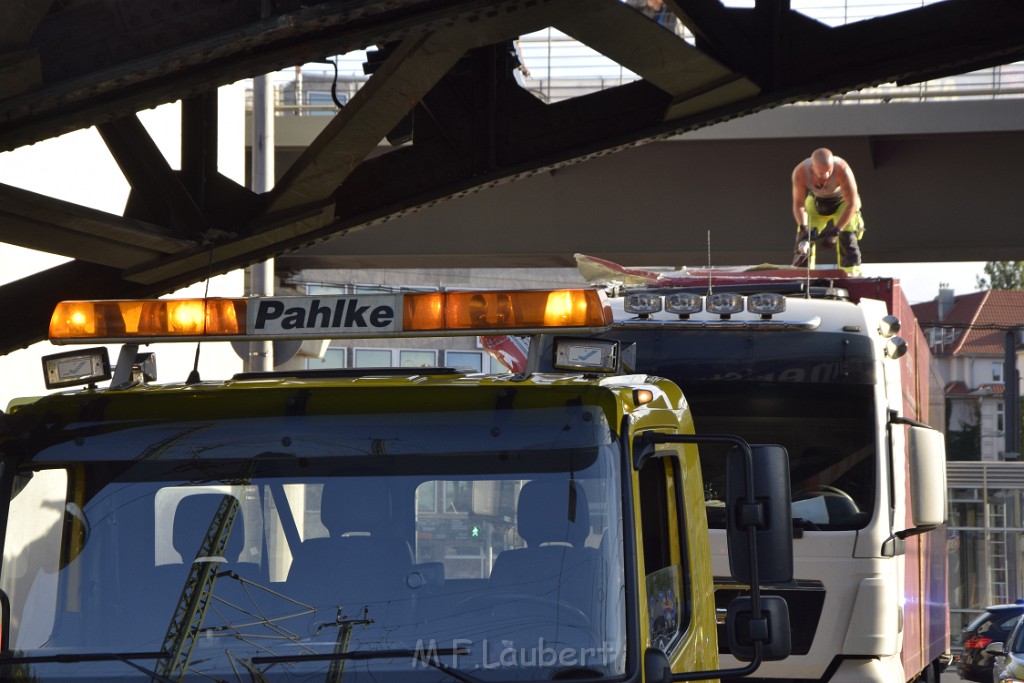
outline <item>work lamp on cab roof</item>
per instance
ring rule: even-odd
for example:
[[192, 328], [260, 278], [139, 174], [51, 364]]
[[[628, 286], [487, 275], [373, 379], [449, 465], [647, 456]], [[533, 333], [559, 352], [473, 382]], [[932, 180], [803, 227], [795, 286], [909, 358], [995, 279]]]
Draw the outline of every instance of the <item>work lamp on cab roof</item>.
[[47, 389], [53, 389], [85, 384], [91, 384], [101, 381], [109, 380], [112, 376], [108, 353], [106, 347], [98, 347], [89, 349], [78, 350], [50, 355], [43, 358], [44, 380]]
[[620, 370], [619, 361], [620, 344], [611, 340], [564, 338], [556, 338], [554, 342], [555, 348], [554, 368], [560, 370], [590, 372], [614, 372]]
[[703, 310], [703, 302], [701, 296], [693, 293], [675, 293], [666, 295], [665, 300], [665, 311], [683, 316], [691, 315], [699, 313]]
[[641, 315], [648, 315], [662, 311], [662, 299], [660, 295], [652, 292], [637, 292], [628, 294], [624, 300], [623, 304], [625, 312]]
[[743, 311], [743, 296], [733, 293], [715, 293], [708, 296], [706, 300], [706, 309], [709, 313], [727, 316], [739, 313]]
[[746, 305], [748, 312], [766, 317], [786, 311], [786, 299], [782, 294], [774, 293], [760, 293], [748, 296]]

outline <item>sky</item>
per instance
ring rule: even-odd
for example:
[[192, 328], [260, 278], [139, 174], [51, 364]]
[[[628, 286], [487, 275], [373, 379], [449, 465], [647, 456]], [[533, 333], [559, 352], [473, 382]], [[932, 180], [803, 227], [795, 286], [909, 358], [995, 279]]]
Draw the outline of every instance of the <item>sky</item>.
[[[933, 300], [937, 295], [940, 284], [945, 284], [952, 288], [956, 295], [977, 291], [976, 278], [984, 275], [984, 262], [957, 262], [953, 263], [884, 263], [878, 264], [864, 263], [862, 268], [865, 275], [870, 276], [898, 278], [910, 303], [914, 304]], [[870, 258], [870, 253], [865, 249], [864, 257]]]
[[[0, 155], [0, 182], [117, 215], [122, 214], [130, 188], [99, 135], [93, 128], [45, 140]], [[45, 341], [0, 357], [0, 410], [6, 410], [10, 399], [45, 394], [41, 356], [69, 350], [74, 347], [59, 347]], [[236, 112], [234, 117], [223, 116], [218, 133], [220, 172], [241, 183], [244, 173], [244, 136], [237, 124], [237, 115], [244, 107], [244, 87], [227, 86], [220, 89], [221, 112]], [[139, 117], [172, 167], [179, 167], [180, 143], [180, 112], [176, 104], [140, 112]], [[0, 243], [0, 283], [16, 280], [65, 262], [66, 258]], [[163, 382], [185, 378], [195, 362], [195, 344], [163, 345], [158, 354], [158, 379]], [[242, 369], [241, 361], [227, 345], [207, 344], [200, 359], [201, 376], [219, 377]], [[210, 296], [241, 296], [245, 287], [240, 270], [211, 279]], [[176, 296], [203, 296], [205, 282], [179, 291]], [[112, 344], [108, 349], [111, 362], [116, 362], [118, 347]], [[65, 299], [76, 299], [75, 291], [69, 291]]]

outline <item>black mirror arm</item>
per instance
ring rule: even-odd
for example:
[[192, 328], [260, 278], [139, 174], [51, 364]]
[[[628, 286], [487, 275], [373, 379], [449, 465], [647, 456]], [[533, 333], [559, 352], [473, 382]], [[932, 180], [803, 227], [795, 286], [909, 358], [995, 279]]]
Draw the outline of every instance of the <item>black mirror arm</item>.
[[[654, 449], [657, 444], [668, 443], [696, 444], [703, 443], [729, 443], [739, 447], [744, 456], [746, 476], [746, 500], [740, 509], [739, 523], [746, 526], [756, 525], [758, 519], [763, 523], [763, 511], [755, 496], [753, 456], [749, 443], [738, 436], [718, 434], [698, 435], [670, 434], [648, 431], [639, 434], [634, 449], [634, 466], [638, 471], [651, 457], [661, 457]], [[751, 532], [748, 536], [750, 567], [750, 595], [752, 607], [751, 622], [767, 621], [761, 610], [756, 535]], [[763, 659], [763, 642], [756, 639], [753, 643], [754, 657], [745, 667], [715, 671], [713, 676], [724, 679], [748, 676], [759, 668]], [[708, 678], [708, 672], [685, 672], [672, 675], [672, 681], [702, 680]], [[767, 633], [767, 622], [763, 630]]]

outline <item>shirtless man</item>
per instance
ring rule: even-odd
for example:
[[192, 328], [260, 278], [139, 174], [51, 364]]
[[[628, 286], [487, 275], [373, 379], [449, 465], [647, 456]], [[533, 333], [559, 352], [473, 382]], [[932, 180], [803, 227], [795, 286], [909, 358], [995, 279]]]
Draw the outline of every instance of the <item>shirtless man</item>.
[[810, 231], [816, 228], [818, 237], [817, 245], [836, 247], [838, 267], [852, 275], [860, 275], [861, 256], [859, 242], [864, 232], [864, 222], [861, 215], [861, 202], [853, 172], [848, 163], [825, 148], [819, 148], [795, 167], [792, 173], [792, 210], [797, 226], [797, 243], [794, 255], [793, 266], [806, 267], [808, 255], [806, 245]]

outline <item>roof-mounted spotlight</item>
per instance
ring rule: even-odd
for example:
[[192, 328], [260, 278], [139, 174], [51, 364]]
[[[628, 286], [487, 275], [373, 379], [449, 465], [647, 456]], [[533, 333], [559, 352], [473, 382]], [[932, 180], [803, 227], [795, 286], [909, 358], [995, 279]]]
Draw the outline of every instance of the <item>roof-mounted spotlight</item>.
[[747, 311], [753, 314], [760, 315], [764, 318], [770, 318], [772, 315], [785, 312], [786, 308], [786, 299], [782, 294], [774, 293], [759, 293], [748, 296], [747, 301]]
[[662, 299], [660, 295], [649, 292], [635, 292], [627, 295], [624, 300], [623, 305], [626, 312], [635, 314], [641, 316], [650, 316], [648, 315], [662, 311]]
[[744, 304], [742, 295], [734, 293], [715, 293], [708, 296], [706, 300], [706, 310], [710, 313], [719, 315], [725, 318], [734, 314], [742, 312]]
[[702, 299], [699, 295], [692, 293], [674, 293], [666, 295], [665, 300], [665, 308], [667, 312], [677, 314], [682, 317], [700, 313], [703, 307]]

